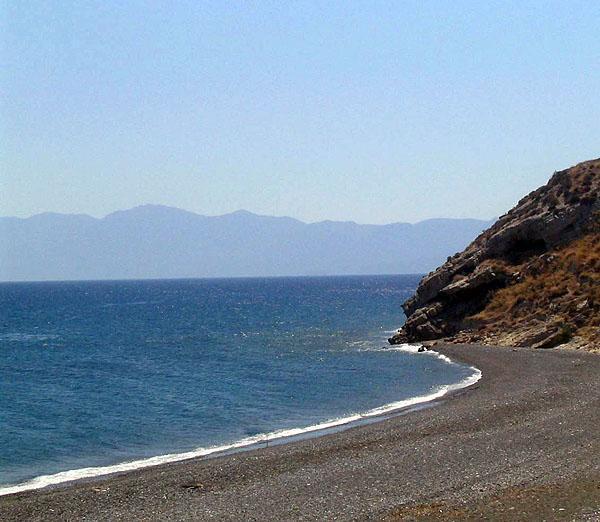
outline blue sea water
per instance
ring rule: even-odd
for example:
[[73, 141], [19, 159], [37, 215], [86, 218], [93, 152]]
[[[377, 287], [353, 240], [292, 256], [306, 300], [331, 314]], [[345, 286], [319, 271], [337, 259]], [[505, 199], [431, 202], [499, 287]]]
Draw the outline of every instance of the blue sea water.
[[105, 466], [157, 456], [225, 445], [269, 433], [318, 425], [332, 419], [344, 419], [390, 403], [428, 395], [473, 376], [473, 369], [438, 357], [428, 357], [386, 347], [385, 339], [404, 319], [399, 305], [415, 290], [418, 276], [372, 276], [366, 277], [277, 278], [255, 279], [16, 283], [0, 283], [0, 488], [71, 470]]

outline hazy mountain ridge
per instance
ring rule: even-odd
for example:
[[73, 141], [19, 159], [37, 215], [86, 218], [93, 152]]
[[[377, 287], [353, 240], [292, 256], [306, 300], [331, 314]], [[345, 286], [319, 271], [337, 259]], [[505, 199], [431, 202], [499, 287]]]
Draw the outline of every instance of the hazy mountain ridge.
[[308, 224], [290, 217], [263, 216], [244, 211], [239, 211], [219, 216], [205, 216], [172, 207], [146, 205], [115, 212], [101, 218], [80, 214], [45, 213], [26, 218], [0, 218], [0, 238], [4, 246], [0, 262], [0, 280], [22, 280], [109, 279], [133, 278], [212, 277], [353, 274], [396, 273], [420, 273], [433, 268], [449, 255], [463, 247], [488, 225], [488, 221], [469, 219], [447, 219], [429, 220], [414, 224], [363, 225], [352, 222], [326, 221]]

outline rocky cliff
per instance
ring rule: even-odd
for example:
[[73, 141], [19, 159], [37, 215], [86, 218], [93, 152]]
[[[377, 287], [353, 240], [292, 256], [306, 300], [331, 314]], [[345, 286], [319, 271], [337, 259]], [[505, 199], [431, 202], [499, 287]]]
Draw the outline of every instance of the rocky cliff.
[[582, 163], [554, 174], [546, 185], [529, 194], [463, 251], [447, 259], [446, 263], [423, 278], [414, 296], [402, 305], [407, 317], [405, 325], [389, 340], [392, 344], [442, 339], [459, 342], [472, 342], [519, 346], [550, 347], [563, 344], [595, 350], [600, 350], [600, 158]]

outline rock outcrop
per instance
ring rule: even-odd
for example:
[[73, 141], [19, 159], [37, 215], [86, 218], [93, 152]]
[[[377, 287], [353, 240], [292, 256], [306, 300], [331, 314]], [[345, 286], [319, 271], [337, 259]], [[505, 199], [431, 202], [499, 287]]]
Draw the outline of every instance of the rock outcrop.
[[405, 325], [390, 340], [391, 344], [442, 339], [450, 341], [550, 347], [566, 343], [591, 349], [600, 349], [600, 158], [582, 163], [553, 175], [548, 183], [525, 197], [511, 210], [477, 238], [462, 252], [451, 257], [438, 269], [423, 278], [414, 296], [402, 305], [407, 317]]

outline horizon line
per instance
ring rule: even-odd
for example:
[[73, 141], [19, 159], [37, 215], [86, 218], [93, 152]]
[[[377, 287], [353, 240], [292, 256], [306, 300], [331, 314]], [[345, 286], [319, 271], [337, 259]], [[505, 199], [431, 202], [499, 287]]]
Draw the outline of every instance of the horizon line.
[[13, 284], [32, 283], [36, 284], [67, 283], [99, 283], [122, 282], [131, 282], [196, 281], [240, 280], [263, 279], [298, 279], [321, 278], [353, 278], [376, 277], [396, 277], [400, 276], [413, 277], [424, 277], [426, 272], [416, 272], [412, 273], [384, 273], [362, 274], [318, 274], [310, 275], [306, 274], [286, 275], [281, 275], [247, 276], [243, 275], [231, 276], [211, 276], [189, 277], [175, 277], [121, 278], [78, 279], [57, 279], [21, 280], [0, 280], [0, 285], [7, 284]]

